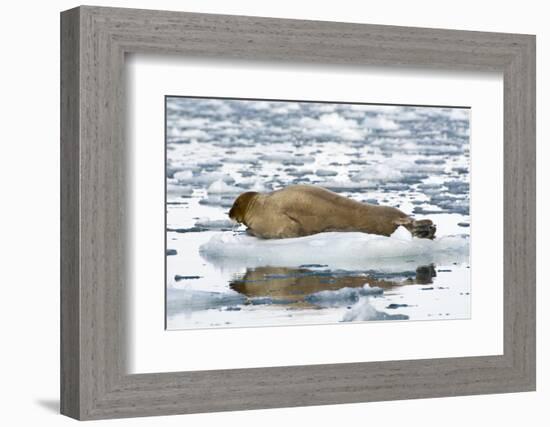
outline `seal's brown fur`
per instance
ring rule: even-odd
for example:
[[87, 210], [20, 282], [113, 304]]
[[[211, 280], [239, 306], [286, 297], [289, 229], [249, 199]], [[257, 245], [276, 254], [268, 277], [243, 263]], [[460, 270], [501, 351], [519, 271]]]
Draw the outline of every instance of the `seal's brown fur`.
[[387, 236], [391, 235], [401, 224], [415, 236], [432, 239], [435, 234], [435, 227], [430, 220], [415, 221], [400, 210], [392, 207], [373, 205], [355, 201], [320, 187], [305, 185], [295, 185], [269, 193], [246, 192], [240, 195], [235, 201], [229, 213], [229, 217], [247, 226], [250, 233], [261, 238], [285, 238], [305, 236], [327, 231], [356, 231]]

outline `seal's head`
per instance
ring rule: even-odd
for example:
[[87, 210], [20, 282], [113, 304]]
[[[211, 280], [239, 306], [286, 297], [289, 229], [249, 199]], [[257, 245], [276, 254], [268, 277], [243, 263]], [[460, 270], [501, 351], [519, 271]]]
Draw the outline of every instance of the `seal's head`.
[[252, 203], [256, 197], [260, 193], [256, 192], [245, 192], [238, 196], [234, 202], [228, 214], [231, 219], [240, 223], [244, 223], [246, 226], [245, 220], [245, 216]]

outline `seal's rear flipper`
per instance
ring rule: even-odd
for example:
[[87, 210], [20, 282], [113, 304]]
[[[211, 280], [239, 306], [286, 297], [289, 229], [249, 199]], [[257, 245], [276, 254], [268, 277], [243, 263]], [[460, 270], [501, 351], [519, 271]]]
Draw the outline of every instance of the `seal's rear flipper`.
[[427, 219], [421, 220], [412, 220], [412, 228], [411, 232], [413, 236], [420, 238], [435, 239], [436, 227], [431, 220]]
[[409, 217], [404, 217], [394, 220], [395, 224], [404, 226], [408, 230], [409, 230], [414, 237], [420, 238], [435, 239], [436, 227], [430, 219], [415, 220]]
[[416, 284], [428, 284], [433, 283], [433, 277], [437, 276], [435, 269], [434, 264], [427, 265], [422, 265], [417, 267], [416, 272]]

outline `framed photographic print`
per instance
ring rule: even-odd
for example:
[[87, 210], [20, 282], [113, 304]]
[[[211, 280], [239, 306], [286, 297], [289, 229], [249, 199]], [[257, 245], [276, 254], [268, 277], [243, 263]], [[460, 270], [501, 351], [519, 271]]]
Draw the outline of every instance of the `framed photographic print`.
[[92, 419], [205, 412], [535, 390], [535, 36], [83, 6], [61, 13], [61, 63], [62, 176], [61, 391], [62, 413], [78, 419]]

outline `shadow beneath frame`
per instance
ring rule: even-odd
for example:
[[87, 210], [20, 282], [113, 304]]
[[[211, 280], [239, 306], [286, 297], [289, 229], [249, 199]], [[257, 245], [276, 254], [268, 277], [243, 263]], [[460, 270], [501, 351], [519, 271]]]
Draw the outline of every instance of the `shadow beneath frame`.
[[39, 399], [35, 401], [38, 405], [47, 410], [54, 413], [59, 414], [60, 412], [60, 403], [58, 399]]

